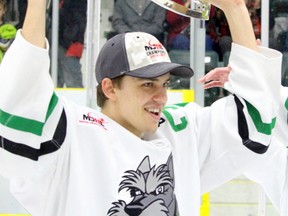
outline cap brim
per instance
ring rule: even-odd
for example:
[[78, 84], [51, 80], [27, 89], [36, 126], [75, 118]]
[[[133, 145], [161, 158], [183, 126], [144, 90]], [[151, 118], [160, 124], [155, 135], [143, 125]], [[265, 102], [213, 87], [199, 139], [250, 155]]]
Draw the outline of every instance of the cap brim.
[[169, 73], [172, 75], [181, 77], [185, 78], [189, 78], [193, 76], [194, 73], [192, 69], [188, 66], [183, 65], [175, 63], [167, 62], [160, 62], [162, 63], [157, 63], [146, 66], [129, 72], [126, 72], [125, 75], [127, 75], [140, 78], [153, 78], [158, 77], [167, 73]]

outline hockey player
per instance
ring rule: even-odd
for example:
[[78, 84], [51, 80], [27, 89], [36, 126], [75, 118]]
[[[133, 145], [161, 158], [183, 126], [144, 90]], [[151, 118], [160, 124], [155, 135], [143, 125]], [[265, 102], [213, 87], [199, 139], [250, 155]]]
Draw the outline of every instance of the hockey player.
[[215, 184], [223, 184], [223, 179], [211, 178], [207, 181], [201, 181], [202, 176], [208, 179], [216, 173], [233, 178], [264, 157], [270, 143], [277, 110], [280, 89], [281, 53], [273, 50], [257, 47], [249, 15], [244, 0], [209, 0], [209, 2], [223, 10], [229, 22], [233, 40], [230, 64], [232, 68], [230, 82], [235, 94], [214, 103], [211, 107], [203, 108], [194, 103], [182, 104], [164, 107], [167, 101], [167, 91], [171, 74], [187, 77], [192, 76], [192, 68], [171, 63], [166, 50], [154, 36], [140, 32], [134, 32], [121, 34], [109, 40], [99, 53], [96, 64], [97, 94], [97, 102], [102, 112], [86, 107], [80, 106], [56, 94], [49, 73], [49, 46], [45, 38], [45, 8], [46, 0], [28, 0], [28, 7], [23, 29], [18, 32], [14, 42], [4, 58], [0, 70], [0, 141], [0, 173], [11, 180], [11, 191], [28, 212], [34, 216], [78, 216], [107, 215], [112, 216], [143, 215], [189, 216], [199, 215], [201, 188], [209, 189]]

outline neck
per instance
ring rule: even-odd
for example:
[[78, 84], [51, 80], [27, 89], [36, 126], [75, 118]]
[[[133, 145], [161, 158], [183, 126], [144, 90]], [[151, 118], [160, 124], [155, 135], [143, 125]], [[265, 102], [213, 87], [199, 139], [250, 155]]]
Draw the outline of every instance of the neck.
[[136, 128], [124, 119], [120, 117], [119, 116], [116, 111], [110, 110], [107, 108], [103, 108], [100, 112], [107, 116], [111, 119], [116, 122], [130, 132], [141, 139], [142, 139], [143, 135], [143, 133], [135, 129]]

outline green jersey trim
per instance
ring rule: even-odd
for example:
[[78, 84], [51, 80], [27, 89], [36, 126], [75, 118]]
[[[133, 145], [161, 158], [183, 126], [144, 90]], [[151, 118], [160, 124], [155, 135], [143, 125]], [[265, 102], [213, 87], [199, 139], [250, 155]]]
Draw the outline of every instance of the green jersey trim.
[[271, 120], [271, 123], [264, 123], [261, 118], [261, 116], [258, 110], [251, 104], [247, 101], [245, 100], [246, 105], [248, 110], [248, 112], [251, 117], [256, 128], [258, 132], [268, 135], [271, 135], [272, 131], [272, 130], [275, 126], [276, 122], [276, 117]]
[[58, 98], [54, 92], [50, 101], [47, 113], [46, 115], [45, 122], [40, 122], [35, 120], [25, 118], [8, 113], [0, 109], [0, 124], [13, 129], [25, 132], [31, 133], [36, 135], [41, 136], [43, 129], [45, 123], [52, 113], [58, 102]]
[[287, 97], [284, 105], [287, 111], [288, 111], [288, 99]]

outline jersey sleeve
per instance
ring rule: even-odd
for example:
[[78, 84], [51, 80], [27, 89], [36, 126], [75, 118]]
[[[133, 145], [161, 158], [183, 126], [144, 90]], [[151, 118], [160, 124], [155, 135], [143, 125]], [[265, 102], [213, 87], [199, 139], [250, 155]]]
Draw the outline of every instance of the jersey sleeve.
[[273, 133], [272, 143], [268, 150], [269, 155], [264, 161], [260, 161], [245, 172], [246, 176], [250, 179], [261, 185], [275, 207], [279, 211], [280, 215], [288, 215], [288, 148], [288, 126], [287, 122], [288, 106], [288, 87], [281, 87], [281, 97], [274, 134]]
[[277, 120], [274, 133], [273, 134], [277, 139], [281, 143], [285, 146], [288, 147], [288, 132], [287, 134], [288, 128], [288, 87], [281, 86], [281, 95], [278, 113], [277, 116]]
[[197, 111], [196, 118], [199, 133], [198, 140], [199, 158], [201, 177], [201, 182], [202, 192], [206, 192], [241, 174], [256, 161], [267, 156], [266, 153], [271, 143], [272, 134], [276, 121], [277, 110], [280, 98], [281, 65], [282, 55], [277, 51], [265, 48], [260, 48], [260, 53], [235, 44], [233, 44], [229, 64], [232, 70], [229, 76], [229, 89], [233, 94], [223, 99], [218, 100], [210, 107], [203, 110]]
[[246, 177], [255, 182], [261, 185], [267, 195], [275, 208], [283, 216], [288, 214], [288, 161], [287, 155], [288, 151], [284, 145], [278, 142], [278, 140], [273, 140], [273, 142], [268, 150], [269, 156], [263, 160], [259, 161], [259, 162], [252, 166], [244, 173]]
[[[230, 92], [234, 93], [238, 98], [242, 99], [245, 107], [258, 132], [264, 134], [270, 133], [272, 128], [275, 126], [275, 122], [280, 99], [281, 77], [281, 72], [282, 54], [278, 51], [263, 47], [259, 47], [260, 53], [254, 51], [233, 43], [231, 56], [228, 64], [231, 66], [232, 70], [229, 76], [229, 80], [228, 84]], [[269, 141], [267, 142], [263, 142], [264, 145], [268, 145]]]
[[21, 177], [37, 175], [45, 170], [51, 165], [52, 157], [46, 157], [44, 156], [55, 151], [59, 148], [61, 142], [55, 131], [60, 131], [63, 124], [62, 112], [63, 108], [54, 92], [54, 87], [49, 72], [49, 65], [50, 63], [48, 50], [49, 46], [47, 42], [47, 49], [42, 49], [31, 44], [24, 39], [21, 34], [21, 29], [17, 33], [16, 38], [7, 52], [0, 67], [0, 90], [1, 94], [0, 101], [0, 138], [1, 142], [0, 147], [0, 174], [9, 177]]

